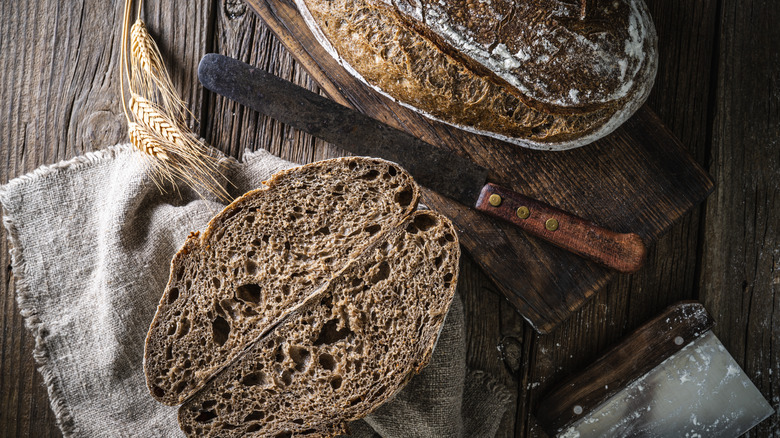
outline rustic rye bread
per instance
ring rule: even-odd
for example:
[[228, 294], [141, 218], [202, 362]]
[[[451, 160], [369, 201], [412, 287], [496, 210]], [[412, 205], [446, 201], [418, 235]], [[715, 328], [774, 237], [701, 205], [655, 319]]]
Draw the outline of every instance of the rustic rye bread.
[[431, 211], [417, 211], [397, 228], [384, 235], [359, 257], [331, 279], [326, 287], [286, 317], [179, 409], [179, 424], [188, 436], [210, 436], [231, 437], [254, 436], [286, 437], [299, 436], [333, 436], [347, 431], [345, 423], [364, 417], [399, 391], [408, 380], [427, 364], [454, 294], [458, 273], [459, 248], [453, 227], [447, 219]]
[[169, 405], [180, 404], [238, 356], [242, 351], [310, 297], [325, 287], [332, 276], [357, 257], [378, 238], [398, 226], [417, 206], [419, 190], [410, 175], [396, 165], [379, 159], [344, 158], [324, 161], [277, 173], [263, 188], [247, 193], [212, 219], [203, 235], [194, 232], [172, 260], [171, 275], [148, 333], [145, 348], [144, 367], [148, 388], [155, 399]]
[[656, 34], [645, 4], [640, 0], [625, 0], [566, 2], [554, 0], [480, 0], [455, 0], [446, 2], [426, 0], [296, 0], [299, 10], [319, 42], [352, 74], [385, 95], [416, 111], [466, 130], [494, 137], [530, 148], [560, 150], [581, 146], [607, 135], [637, 110], [649, 94], [657, 69]]

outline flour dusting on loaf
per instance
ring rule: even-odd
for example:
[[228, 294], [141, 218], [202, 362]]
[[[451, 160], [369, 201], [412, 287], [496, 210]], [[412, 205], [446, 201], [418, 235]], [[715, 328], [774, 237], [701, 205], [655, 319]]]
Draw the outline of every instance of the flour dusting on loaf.
[[611, 132], [639, 108], [646, 98], [654, 80], [657, 63], [655, 30], [643, 0], [583, 0], [579, 2], [487, 0], [472, 1], [388, 0], [296, 0], [303, 17], [323, 47], [354, 75], [380, 92], [428, 116], [473, 132], [488, 135], [528, 147], [558, 150], [584, 145]]
[[323, 161], [277, 173], [263, 188], [247, 193], [212, 219], [204, 233], [191, 235], [171, 263], [171, 276], [147, 336], [144, 361], [147, 384], [154, 399], [169, 405], [181, 404], [179, 425], [191, 436], [263, 436], [290, 433], [303, 436], [329, 436], [343, 430], [345, 422], [364, 416], [393, 394], [428, 361], [437, 334], [452, 299], [458, 275], [459, 248], [455, 231], [447, 219], [433, 211], [416, 211], [420, 191], [408, 173], [396, 165], [383, 160], [356, 157]]

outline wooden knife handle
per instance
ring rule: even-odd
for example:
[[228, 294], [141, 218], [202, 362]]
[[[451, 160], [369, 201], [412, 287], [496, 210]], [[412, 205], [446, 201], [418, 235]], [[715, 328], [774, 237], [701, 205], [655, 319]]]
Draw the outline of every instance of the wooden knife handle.
[[646, 253], [646, 248], [641, 238], [636, 233], [617, 233], [594, 224], [574, 215], [522, 195], [509, 189], [488, 182], [483, 188], [475, 208], [490, 215], [511, 222], [526, 231], [560, 247], [620, 272], [629, 273], [634, 272], [642, 266]]

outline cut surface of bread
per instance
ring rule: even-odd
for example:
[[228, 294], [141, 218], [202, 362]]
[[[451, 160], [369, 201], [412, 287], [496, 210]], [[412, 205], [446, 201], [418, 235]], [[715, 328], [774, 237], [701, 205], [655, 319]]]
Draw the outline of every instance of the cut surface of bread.
[[649, 94], [657, 69], [656, 33], [643, 0], [563, 2], [558, 0], [484, 1], [456, 0], [446, 2], [426, 0], [296, 0], [299, 10], [320, 44], [350, 72], [365, 83], [402, 104], [428, 116], [466, 130], [490, 136], [531, 148], [559, 150], [584, 145], [611, 132], [637, 110]]
[[415, 213], [391, 233], [385, 235], [331, 280], [327, 287], [289, 315], [179, 409], [179, 419], [182, 429], [190, 436], [329, 436], [345, 432], [346, 422], [363, 417], [400, 390], [406, 382], [427, 363], [453, 296], [458, 272], [458, 247], [454, 229], [445, 218], [429, 210]]
[[220, 369], [233, 360], [243, 349], [311, 295], [323, 287], [332, 275], [340, 270], [376, 238], [394, 227], [416, 208], [420, 191], [409, 175], [395, 164], [377, 159], [350, 158], [324, 161], [278, 173], [262, 188], [244, 195], [211, 220], [203, 235], [192, 234], [172, 261], [171, 276], [147, 336], [144, 365], [148, 388], [156, 399], [168, 405], [179, 404], [192, 394]]
[[430, 210], [416, 211], [420, 190], [409, 175], [395, 164], [378, 159], [355, 157], [323, 161], [281, 172], [265, 183], [267, 187], [247, 193], [212, 219], [203, 234], [193, 233], [171, 263], [171, 276], [147, 335], [144, 368], [150, 393], [160, 402], [179, 407], [180, 427], [191, 436], [330, 436], [344, 432], [345, 423], [366, 415], [402, 388], [428, 361], [456, 288], [460, 252], [456, 232], [448, 219]]

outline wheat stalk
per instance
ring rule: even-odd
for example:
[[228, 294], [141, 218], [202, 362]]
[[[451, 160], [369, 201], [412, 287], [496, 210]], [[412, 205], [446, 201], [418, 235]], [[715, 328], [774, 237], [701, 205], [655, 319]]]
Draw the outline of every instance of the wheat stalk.
[[[120, 84], [123, 109], [127, 119], [130, 142], [149, 159], [156, 185], [162, 189], [164, 181], [169, 181], [175, 186], [178, 180], [184, 181], [200, 194], [204, 191], [210, 192], [228, 201], [230, 197], [223, 184], [227, 179], [221, 174], [219, 162], [209, 152], [209, 148], [198, 139], [187, 127], [186, 118], [192, 114], [177, 93], [163, 62], [159, 49], [140, 18], [128, 29], [131, 15], [130, 0], [126, 0], [122, 32], [121, 67], [124, 76]], [[125, 81], [129, 88], [130, 100], [126, 101]], [[141, 5], [139, 1], [138, 12], [140, 17]], [[130, 38], [128, 55], [128, 32]]]

